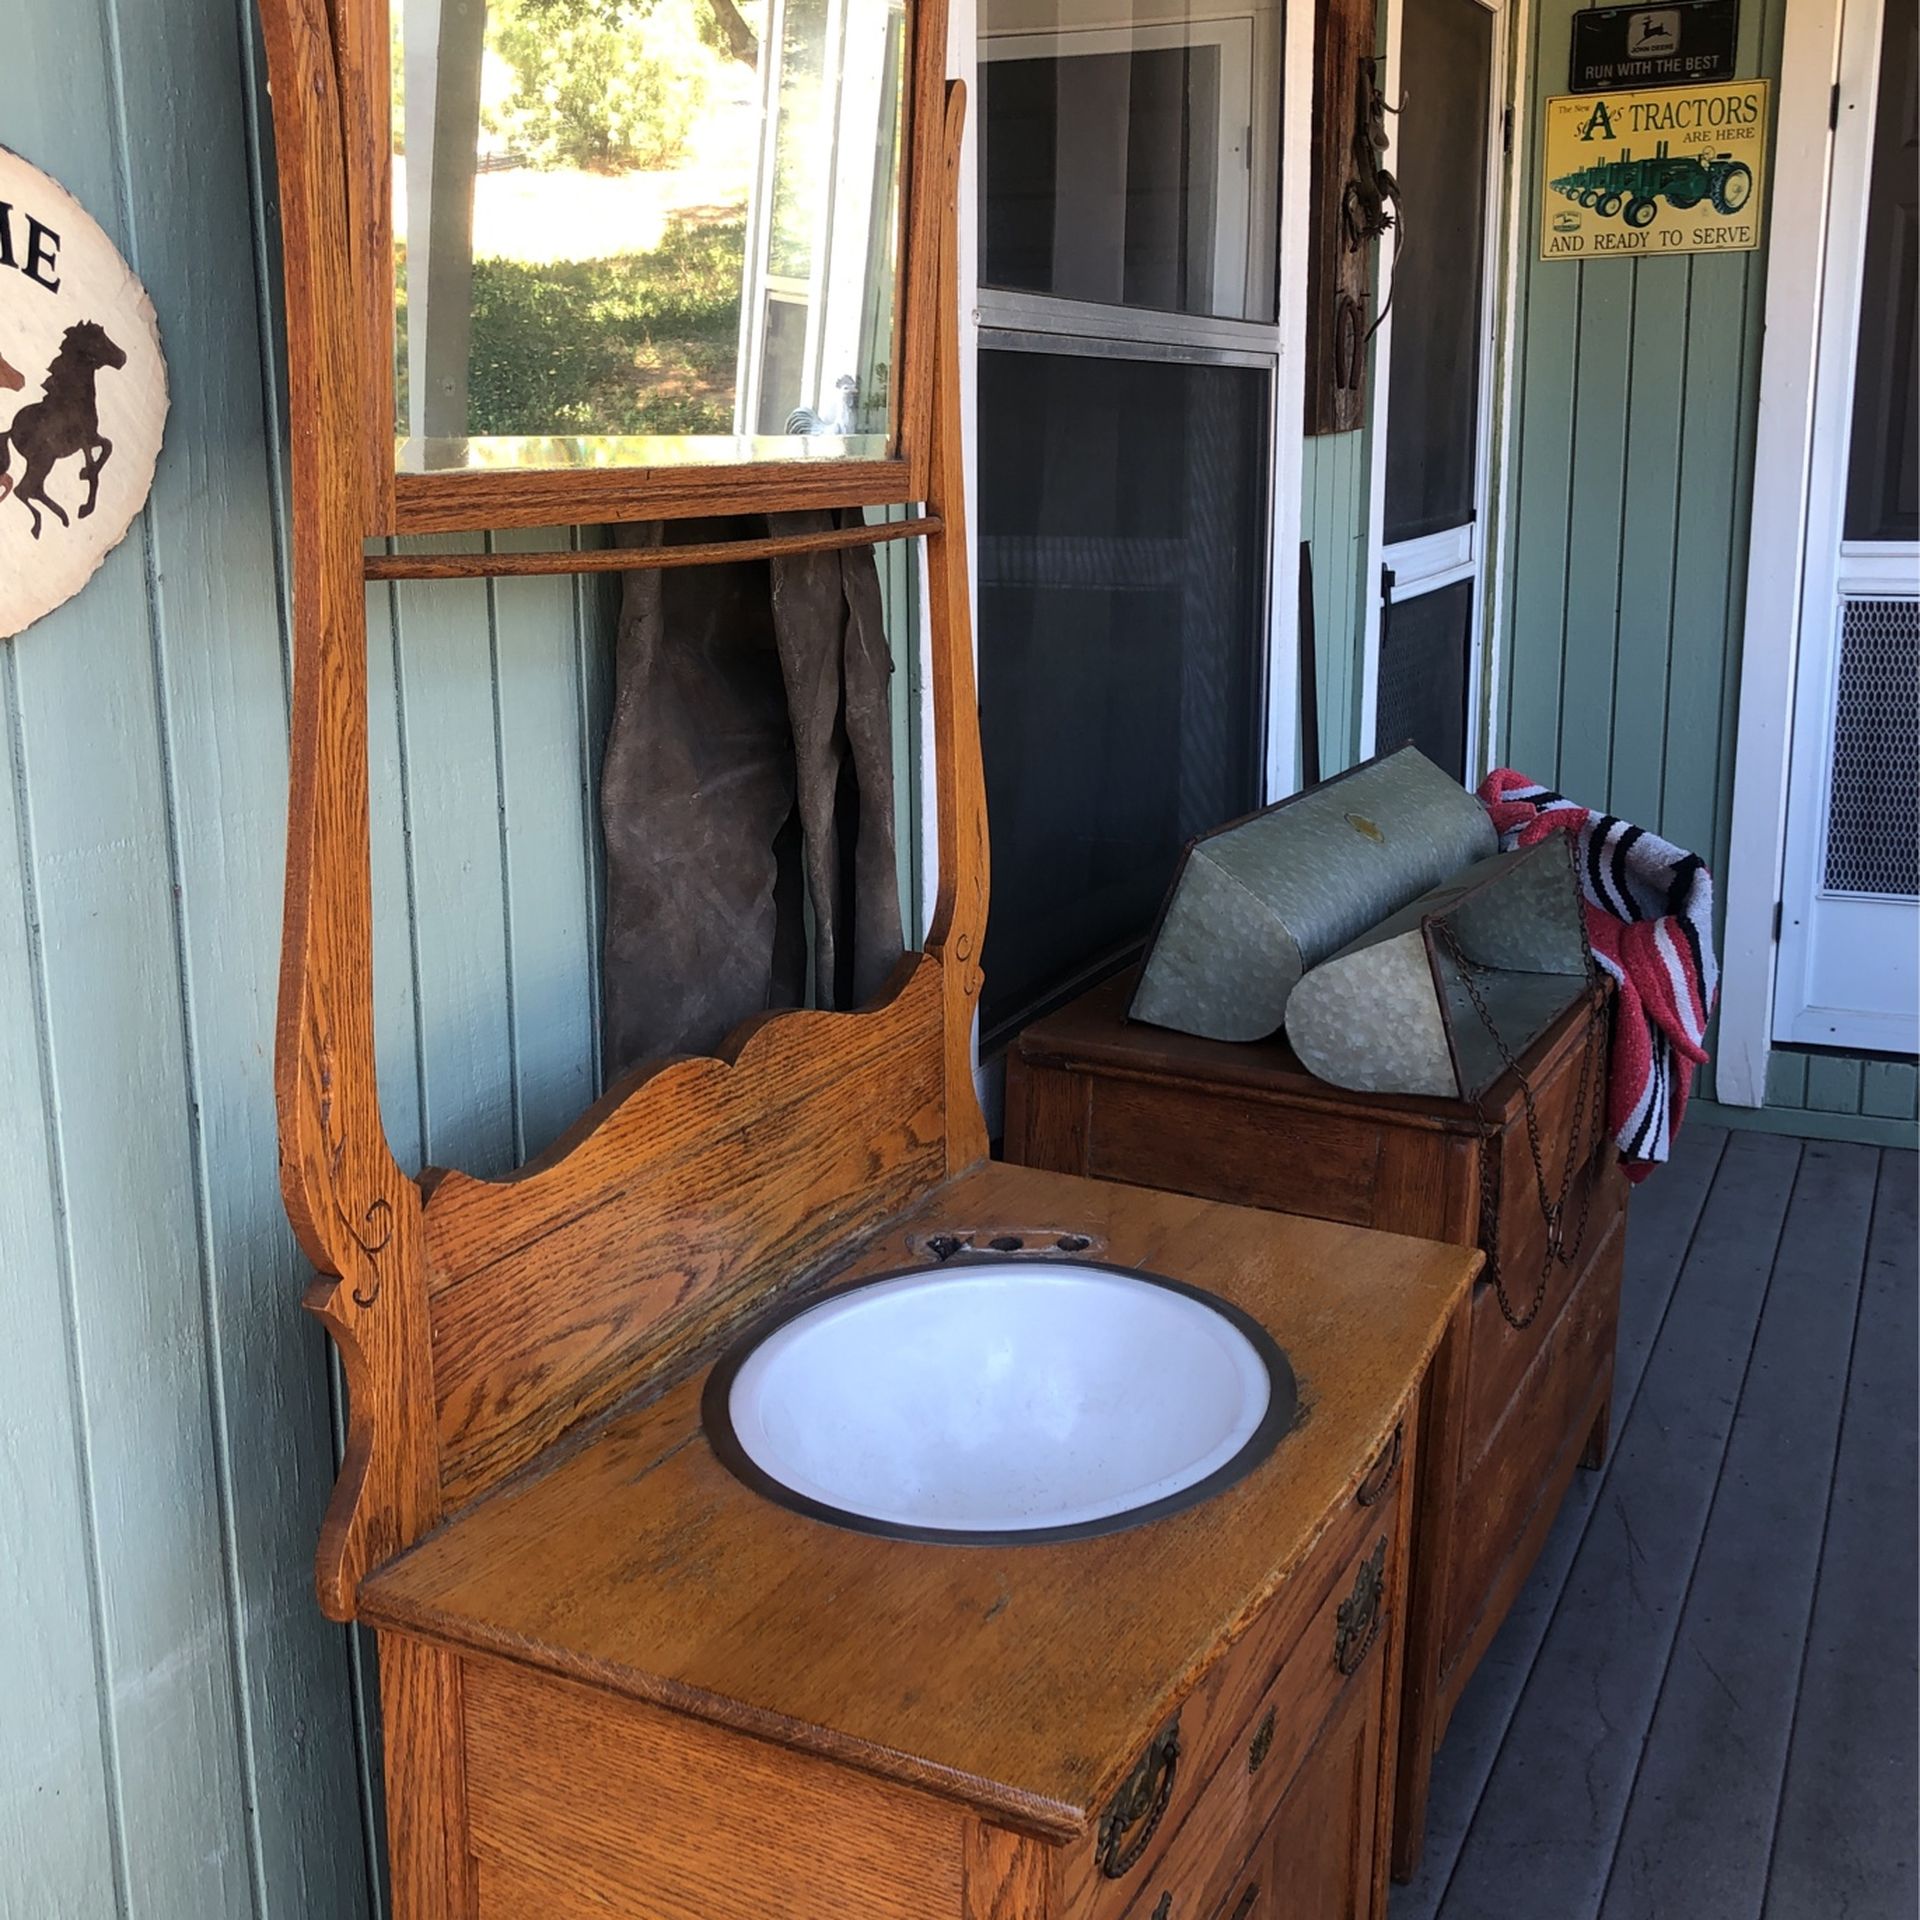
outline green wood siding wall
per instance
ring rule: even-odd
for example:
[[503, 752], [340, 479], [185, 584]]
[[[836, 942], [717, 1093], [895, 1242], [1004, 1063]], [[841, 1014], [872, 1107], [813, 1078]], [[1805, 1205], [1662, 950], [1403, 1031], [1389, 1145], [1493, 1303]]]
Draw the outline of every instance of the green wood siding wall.
[[[1700, 852], [1723, 875], [1728, 852], [1765, 264], [1764, 253], [1579, 263], [1538, 261], [1540, 167], [1527, 166], [1522, 236], [1508, 609], [1496, 736], [1498, 757], [1586, 802], [1616, 812]], [[1912, 1118], [1912, 1063], [1781, 1055], [1769, 1080], [1769, 1102], [1786, 1125], [1803, 1115]], [[1545, 0], [1533, 10], [1528, 155], [1537, 156], [1543, 99], [1566, 88], [1572, 4]], [[1740, 13], [1740, 71], [1777, 79], [1785, 0], [1749, 0]], [[1702, 1099], [1714, 1095], [1711, 1070], [1697, 1084]]]
[[1327, 775], [1343, 770], [1357, 758], [1360, 715], [1360, 666], [1365, 607], [1363, 582], [1368, 500], [1368, 434], [1357, 432], [1308, 438], [1304, 443], [1301, 539], [1310, 544], [1313, 571], [1316, 657], [1322, 772]]
[[[149, 510], [83, 595], [0, 651], [0, 1317], [0, 1458], [0, 1915], [6, 1920], [348, 1919], [377, 1910], [368, 1661], [313, 1603], [310, 1554], [331, 1478], [339, 1410], [323, 1335], [296, 1306], [307, 1275], [280, 1212], [270, 1078], [286, 770], [285, 517], [278, 462], [269, 197], [261, 192], [259, 61], [249, 0], [31, 0], [9, 9], [0, 75], [0, 135], [67, 183], [115, 238], [153, 293], [171, 366], [174, 408]], [[370, 603], [379, 946], [380, 1041], [389, 1121], [401, 1156], [497, 1168], [545, 1141], [589, 1096], [595, 1077], [592, 958], [598, 884], [585, 805], [606, 657], [606, 587], [520, 581], [493, 586], [382, 589]]]

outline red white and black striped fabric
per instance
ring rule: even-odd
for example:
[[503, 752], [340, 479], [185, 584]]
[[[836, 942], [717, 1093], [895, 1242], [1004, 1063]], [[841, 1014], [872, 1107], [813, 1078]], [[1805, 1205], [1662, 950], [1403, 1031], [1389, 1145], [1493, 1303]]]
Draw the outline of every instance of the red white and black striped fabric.
[[1687, 1101], [1694, 1069], [1708, 1059], [1703, 1037], [1717, 997], [1718, 971], [1712, 931], [1712, 876], [1701, 858], [1615, 816], [1595, 813], [1509, 769], [1495, 769], [1478, 789], [1505, 850], [1532, 844], [1557, 831], [1575, 836], [1589, 939], [1597, 961], [1617, 982], [1608, 1121], [1629, 1179], [1638, 1180], [1667, 1159]]

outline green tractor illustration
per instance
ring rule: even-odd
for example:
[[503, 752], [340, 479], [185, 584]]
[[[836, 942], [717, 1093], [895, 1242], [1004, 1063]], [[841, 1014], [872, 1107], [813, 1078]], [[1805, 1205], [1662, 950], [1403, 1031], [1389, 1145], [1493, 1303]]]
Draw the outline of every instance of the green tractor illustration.
[[1753, 184], [1750, 166], [1729, 154], [1672, 156], [1664, 139], [1651, 157], [1635, 159], [1624, 147], [1617, 160], [1603, 161], [1551, 181], [1552, 190], [1605, 218], [1621, 215], [1630, 227], [1643, 228], [1654, 220], [1662, 196], [1676, 211], [1689, 211], [1706, 201], [1722, 216], [1732, 216], [1746, 207]]

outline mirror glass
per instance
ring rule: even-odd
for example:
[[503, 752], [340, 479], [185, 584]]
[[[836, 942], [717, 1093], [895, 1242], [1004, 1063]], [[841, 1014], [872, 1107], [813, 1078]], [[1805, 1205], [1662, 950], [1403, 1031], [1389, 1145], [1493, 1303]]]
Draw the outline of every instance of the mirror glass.
[[391, 0], [397, 461], [401, 471], [656, 465], [883, 456], [890, 452], [907, 27], [904, 0]]

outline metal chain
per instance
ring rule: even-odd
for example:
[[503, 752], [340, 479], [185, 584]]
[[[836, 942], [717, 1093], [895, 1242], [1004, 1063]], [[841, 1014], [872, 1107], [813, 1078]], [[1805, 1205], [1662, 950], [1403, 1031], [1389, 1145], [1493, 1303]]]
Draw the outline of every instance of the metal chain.
[[1565, 1218], [1574, 1175], [1582, 1159], [1582, 1134], [1588, 1134], [1587, 1153], [1597, 1152], [1604, 1128], [1605, 1075], [1595, 1069], [1605, 1042], [1598, 971], [1582, 919], [1582, 947], [1586, 976], [1587, 1031], [1583, 1039], [1581, 1067], [1574, 1105], [1574, 1135], [1568, 1147], [1557, 1198], [1550, 1199], [1537, 1103], [1529, 1080], [1501, 1034], [1478, 988], [1476, 977], [1491, 971], [1467, 959], [1451, 926], [1441, 919], [1431, 923], [1439, 942], [1459, 971], [1461, 981], [1506, 1070], [1515, 1076], [1520, 1088], [1538, 1201], [1546, 1233], [1542, 1268], [1526, 1313], [1516, 1314], [1500, 1268], [1493, 1142], [1500, 1132], [1486, 1112], [1480, 1088], [1467, 1095], [1483, 1133], [1480, 1161], [1480, 1237], [1501, 1314], [1517, 1332], [1531, 1326], [1541, 1310], [1554, 1266], [1574, 1265], [1583, 1246], [1597, 1179], [1586, 1183], [1571, 1248], [1565, 1242]]

